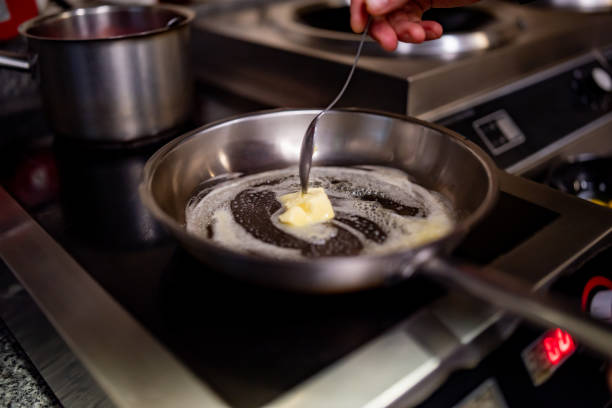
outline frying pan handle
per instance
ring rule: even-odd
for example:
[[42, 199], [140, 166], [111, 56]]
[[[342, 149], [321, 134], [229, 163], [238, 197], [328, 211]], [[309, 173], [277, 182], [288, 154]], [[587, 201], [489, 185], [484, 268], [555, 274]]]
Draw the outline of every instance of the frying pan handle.
[[556, 297], [541, 293], [532, 292], [528, 286], [518, 279], [490, 267], [479, 267], [468, 265], [455, 266], [449, 261], [435, 257], [423, 263], [419, 270], [447, 286], [458, 287], [478, 298], [537, 324], [546, 326], [559, 327], [566, 330], [583, 344], [607, 356], [612, 359], [612, 329], [601, 322], [593, 319], [589, 316], [579, 313], [566, 302]]
[[14, 69], [20, 71], [31, 71], [33, 67], [35, 62], [35, 58], [28, 54], [24, 53], [19, 53], [3, 51], [0, 51], [0, 67]]

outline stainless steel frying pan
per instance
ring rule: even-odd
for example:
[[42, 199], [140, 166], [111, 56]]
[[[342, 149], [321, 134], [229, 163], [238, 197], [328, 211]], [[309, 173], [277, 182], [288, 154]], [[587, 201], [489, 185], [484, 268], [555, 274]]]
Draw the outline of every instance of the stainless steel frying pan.
[[208, 125], [173, 141], [162, 148], [147, 162], [140, 190], [141, 198], [152, 213], [195, 257], [223, 272], [245, 280], [285, 289], [312, 292], [335, 292], [355, 290], [381, 285], [387, 281], [407, 278], [416, 272], [425, 273], [455, 287], [459, 287], [484, 300], [541, 324], [563, 327], [584, 343], [612, 357], [612, 333], [604, 326], [572, 311], [559, 301], [531, 293], [526, 285], [501, 272], [470, 267], [458, 267], [444, 258], [475, 224], [481, 220], [494, 205], [498, 196], [497, 169], [487, 155], [474, 144], [450, 130], [412, 118], [361, 110], [330, 111], [322, 120], [316, 142], [317, 150], [313, 165], [384, 165], [403, 169], [424, 186], [442, 193], [453, 203], [459, 219], [453, 231], [440, 239], [414, 249], [385, 255], [323, 258], [303, 261], [269, 259], [231, 251], [187, 232], [184, 226], [186, 203], [203, 180], [226, 173], [237, 172], [248, 174], [297, 165], [300, 142], [306, 128], [318, 110], [282, 110], [251, 114]]

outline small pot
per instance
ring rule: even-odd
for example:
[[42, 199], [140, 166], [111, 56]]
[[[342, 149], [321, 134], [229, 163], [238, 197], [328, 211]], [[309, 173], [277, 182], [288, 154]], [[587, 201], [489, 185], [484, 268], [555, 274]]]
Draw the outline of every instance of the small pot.
[[126, 142], [159, 135], [185, 122], [190, 114], [192, 97], [192, 79], [189, 60], [189, 23], [193, 20], [194, 12], [182, 7], [166, 5], [149, 6], [102, 6], [76, 9], [49, 16], [38, 17], [21, 24], [18, 32], [28, 40], [30, 55], [0, 54], [0, 66], [32, 71], [39, 78], [43, 102], [53, 131], [60, 136], [98, 142]]

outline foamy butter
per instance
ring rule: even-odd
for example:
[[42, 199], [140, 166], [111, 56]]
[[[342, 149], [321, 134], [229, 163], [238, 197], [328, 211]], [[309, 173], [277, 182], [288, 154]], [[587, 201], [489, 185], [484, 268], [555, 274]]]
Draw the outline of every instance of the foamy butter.
[[310, 188], [305, 194], [300, 191], [279, 196], [279, 200], [286, 211], [279, 215], [279, 220], [283, 223], [295, 227], [302, 227], [323, 222], [330, 220], [334, 217], [334, 212], [330, 200], [322, 187]]
[[[343, 251], [351, 254], [382, 254], [410, 249], [437, 239], [447, 234], [455, 225], [454, 211], [446, 198], [411, 181], [407, 174], [399, 170], [377, 166], [357, 167], [314, 167], [311, 171], [310, 185], [323, 191], [335, 216], [331, 219], [297, 228], [292, 224], [285, 224], [281, 218], [286, 211], [287, 195], [301, 189], [296, 168], [291, 168], [245, 176], [236, 174], [204, 182], [200, 191], [191, 199], [186, 208], [186, 227], [188, 231], [234, 251], [257, 254], [278, 259], [302, 259], [307, 257], [346, 255]], [[342, 245], [346, 239], [351, 245]]]

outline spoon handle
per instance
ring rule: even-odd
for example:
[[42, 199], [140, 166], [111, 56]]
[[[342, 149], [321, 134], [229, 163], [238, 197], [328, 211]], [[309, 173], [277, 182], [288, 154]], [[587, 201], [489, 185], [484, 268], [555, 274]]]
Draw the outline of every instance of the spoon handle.
[[340, 91], [329, 105], [323, 110], [316, 115], [309, 125], [302, 140], [299, 165], [299, 174], [301, 186], [301, 190], [304, 195], [308, 191], [308, 185], [309, 175], [312, 163], [312, 158], [314, 147], [314, 136], [318, 119], [325, 113], [331, 109], [340, 99], [343, 95], [351, 80], [358, 63], [364, 43], [373, 17], [370, 16], [360, 39], [359, 45], [350, 71]]

